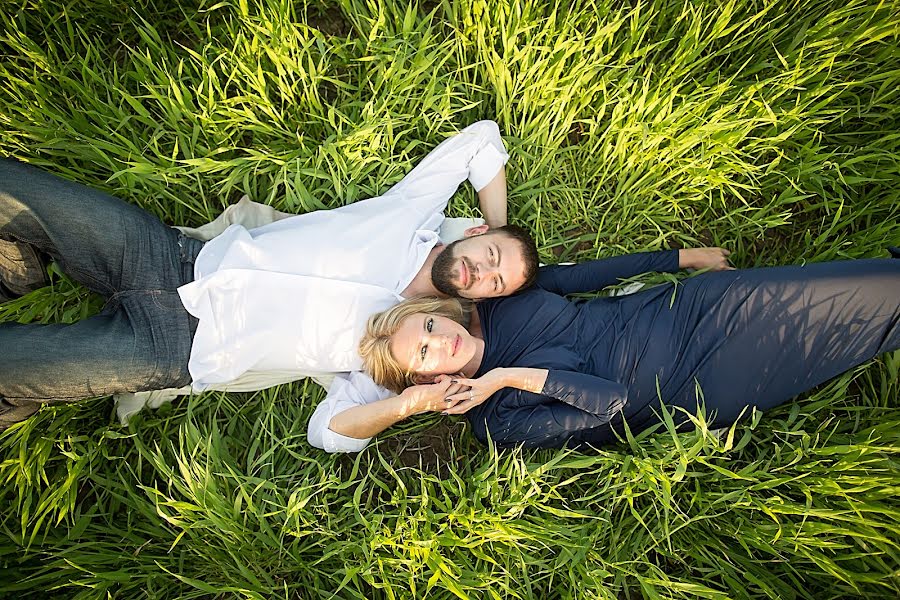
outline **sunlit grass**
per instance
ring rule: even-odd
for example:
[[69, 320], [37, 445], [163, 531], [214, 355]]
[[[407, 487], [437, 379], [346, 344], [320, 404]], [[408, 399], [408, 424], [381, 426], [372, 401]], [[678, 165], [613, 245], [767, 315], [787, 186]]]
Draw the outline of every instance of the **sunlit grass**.
[[[740, 267], [884, 255], [884, 246], [900, 243], [900, 44], [900, 5], [896, 2], [674, 2], [562, 2], [465, 0], [452, 2], [234, 0], [225, 2], [4, 0], [0, 10], [0, 151], [118, 195], [175, 224], [200, 225], [245, 194], [292, 213], [334, 207], [383, 192], [444, 137], [479, 118], [497, 119], [509, 150], [510, 219], [536, 233], [543, 261], [578, 260], [679, 245], [725, 245]], [[600, 452], [498, 452], [478, 446], [462, 424], [431, 416], [405, 422], [358, 456], [329, 456], [312, 449], [305, 441], [305, 423], [324, 391], [307, 381], [254, 394], [204, 394], [140, 416], [126, 429], [116, 423], [110, 398], [48, 408], [0, 437], [0, 593], [10, 597], [147, 598], [776, 598], [896, 598], [900, 592], [900, 355], [882, 357], [765, 416], [757, 414], [719, 436], [707, 430], [701, 417], [693, 434], [645, 433]], [[0, 308], [1, 320], [68, 322], [99, 309], [98, 301], [57, 273], [52, 287]], [[464, 188], [449, 205], [450, 215], [476, 214], [473, 191]]]

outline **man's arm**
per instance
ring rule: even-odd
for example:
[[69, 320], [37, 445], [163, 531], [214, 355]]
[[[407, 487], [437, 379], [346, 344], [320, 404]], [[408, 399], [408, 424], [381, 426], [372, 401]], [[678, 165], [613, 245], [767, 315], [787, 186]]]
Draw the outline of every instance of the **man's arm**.
[[398, 197], [412, 208], [427, 213], [439, 213], [445, 209], [447, 203], [462, 182], [468, 180], [478, 193], [480, 204], [486, 220], [491, 227], [506, 224], [506, 183], [503, 169], [508, 157], [496, 122], [486, 120], [474, 123], [440, 144], [433, 150], [411, 171], [384, 195], [385, 198]]
[[507, 187], [505, 175], [505, 168], [501, 166], [500, 170], [494, 178], [483, 188], [478, 193], [480, 208], [487, 224], [492, 228], [501, 227], [507, 225]]

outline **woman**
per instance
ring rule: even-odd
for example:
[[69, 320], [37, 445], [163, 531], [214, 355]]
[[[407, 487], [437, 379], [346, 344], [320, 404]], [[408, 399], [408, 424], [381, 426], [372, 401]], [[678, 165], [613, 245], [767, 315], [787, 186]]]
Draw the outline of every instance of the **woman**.
[[852, 260], [805, 265], [714, 272], [624, 296], [570, 302], [564, 295], [600, 289], [639, 271], [676, 271], [679, 251], [661, 251], [542, 270], [537, 287], [515, 296], [480, 302], [471, 309], [453, 300], [404, 303], [372, 317], [360, 351], [374, 380], [396, 391], [416, 383], [423, 391], [407, 400], [420, 402], [419, 408], [441, 409], [434, 397], [435, 388], [449, 387], [443, 413], [466, 413], [477, 438], [504, 446], [520, 444], [531, 447], [597, 446], [614, 440], [624, 432], [623, 422], [635, 433], [660, 421], [660, 404], [685, 409], [674, 414], [681, 424], [704, 403], [708, 422], [717, 427], [728, 426], [753, 406], [765, 411], [883, 352], [900, 349], [900, 261], [888, 259]]

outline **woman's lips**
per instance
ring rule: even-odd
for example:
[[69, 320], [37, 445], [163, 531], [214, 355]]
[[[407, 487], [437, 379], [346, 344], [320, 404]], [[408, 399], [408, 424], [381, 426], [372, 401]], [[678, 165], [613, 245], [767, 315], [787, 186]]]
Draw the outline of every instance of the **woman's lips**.
[[452, 352], [452, 356], [455, 356], [458, 351], [461, 344], [461, 336], [458, 334], [455, 339], [453, 345]]

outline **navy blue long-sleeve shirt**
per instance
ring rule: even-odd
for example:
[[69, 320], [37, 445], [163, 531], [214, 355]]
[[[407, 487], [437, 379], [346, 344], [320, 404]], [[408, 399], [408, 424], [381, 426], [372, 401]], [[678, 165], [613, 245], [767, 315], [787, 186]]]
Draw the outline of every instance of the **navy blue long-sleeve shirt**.
[[[466, 414], [477, 438], [504, 446], [520, 444], [543, 447], [602, 445], [623, 434], [623, 420], [634, 433], [659, 422], [661, 404], [695, 414], [701, 398], [716, 427], [732, 423], [748, 406], [771, 407], [881, 352], [900, 346], [900, 260], [863, 260], [703, 274], [674, 284], [661, 285], [631, 295], [571, 302], [564, 295], [597, 290], [648, 271], [677, 272], [678, 250], [620, 256], [573, 265], [541, 268], [537, 287], [511, 297], [483, 301], [477, 305], [485, 342], [484, 359], [475, 377], [497, 367], [530, 367], [548, 369], [548, 376], [541, 394], [506, 387]], [[684, 412], [676, 414], [676, 421], [688, 420]]]

